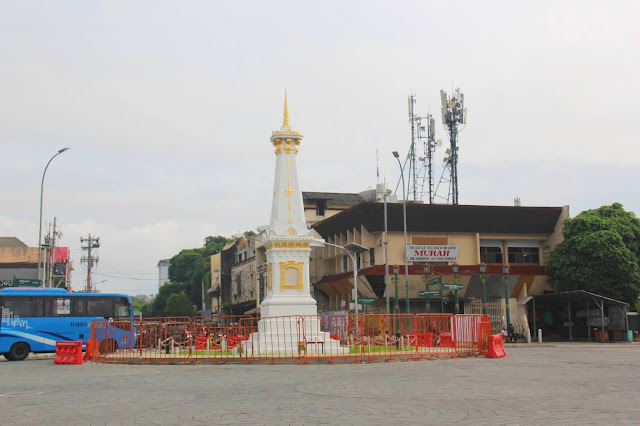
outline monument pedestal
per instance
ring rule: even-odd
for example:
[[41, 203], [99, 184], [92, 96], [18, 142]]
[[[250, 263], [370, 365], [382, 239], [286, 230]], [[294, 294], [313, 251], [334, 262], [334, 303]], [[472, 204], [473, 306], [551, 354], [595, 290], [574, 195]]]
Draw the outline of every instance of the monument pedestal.
[[258, 323], [258, 332], [252, 333], [249, 339], [242, 342], [243, 353], [249, 356], [280, 356], [285, 357], [298, 356], [345, 355], [349, 353], [349, 348], [340, 346], [339, 340], [332, 339], [330, 333], [321, 331], [320, 319], [314, 315], [309, 317], [301, 316], [271, 317], [261, 319]]

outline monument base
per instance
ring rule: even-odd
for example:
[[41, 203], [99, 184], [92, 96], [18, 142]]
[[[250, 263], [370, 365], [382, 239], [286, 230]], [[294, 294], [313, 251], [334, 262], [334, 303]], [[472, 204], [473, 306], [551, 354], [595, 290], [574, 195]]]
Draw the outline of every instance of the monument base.
[[320, 320], [315, 315], [307, 317], [298, 315], [292, 316], [261, 318], [258, 323], [258, 332], [252, 333], [248, 340], [242, 342], [242, 352], [248, 356], [301, 356], [346, 355], [350, 352], [348, 347], [341, 347], [339, 340], [333, 339], [328, 332], [321, 331]]
[[270, 317], [295, 316], [306, 315], [313, 316], [317, 315], [317, 302], [309, 295], [288, 295], [286, 296], [275, 296], [267, 297], [261, 304], [261, 317], [265, 318]]

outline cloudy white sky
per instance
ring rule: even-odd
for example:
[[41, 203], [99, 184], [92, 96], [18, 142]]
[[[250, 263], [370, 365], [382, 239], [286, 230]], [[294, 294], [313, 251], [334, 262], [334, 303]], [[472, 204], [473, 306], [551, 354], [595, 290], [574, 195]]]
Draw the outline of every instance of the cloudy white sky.
[[[222, 2], [212, 1], [0, 1], [0, 236], [15, 236], [32, 246], [37, 245], [40, 181], [46, 161], [62, 147], [72, 147], [52, 162], [45, 179], [43, 219], [47, 224], [56, 216], [64, 237], [59, 243], [70, 248], [76, 264], [72, 284], [74, 289], [84, 288], [86, 271], [80, 266], [80, 236], [99, 236], [102, 244], [96, 279], [100, 290], [137, 294], [157, 291], [157, 260], [171, 257], [184, 248], [201, 247], [205, 235], [229, 235], [268, 223], [275, 160], [268, 136], [281, 125], [284, 89], [288, 90], [291, 124], [305, 134], [297, 162], [303, 191], [360, 192], [376, 184], [376, 149], [382, 177], [395, 184], [400, 171], [390, 151], [397, 150], [405, 157], [410, 143], [406, 96], [415, 92], [417, 114], [434, 113], [438, 137], [448, 144], [440, 118], [439, 89], [462, 88], [469, 111], [469, 122], [459, 139], [460, 204], [512, 205], [517, 195], [525, 206], [570, 206], [572, 215], [616, 201], [640, 215], [640, 150], [638, 125], [640, 89], [640, 7], [636, 1], [429, 2], [425, 1]], [[445, 147], [436, 152], [438, 168]]]

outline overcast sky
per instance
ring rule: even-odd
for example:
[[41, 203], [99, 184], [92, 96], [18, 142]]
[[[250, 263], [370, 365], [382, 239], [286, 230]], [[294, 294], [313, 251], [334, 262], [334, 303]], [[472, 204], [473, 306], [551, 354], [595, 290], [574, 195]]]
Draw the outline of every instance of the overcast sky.
[[52, 162], [45, 179], [43, 221], [49, 224], [56, 216], [63, 236], [59, 244], [70, 247], [76, 267], [72, 280], [74, 291], [85, 287], [86, 271], [80, 264], [80, 237], [99, 236], [102, 245], [95, 279], [99, 290], [149, 295], [157, 290], [157, 262], [186, 248], [199, 247], [207, 235], [229, 235], [268, 224], [275, 159], [268, 136], [282, 125], [283, 95], [287, 88], [292, 126], [306, 135], [297, 158], [302, 191], [359, 192], [376, 185], [376, 149], [381, 176], [395, 187], [400, 170], [391, 152], [397, 149], [404, 158], [410, 146], [406, 96], [416, 93], [416, 114], [433, 113], [444, 146], [436, 152], [439, 180], [441, 159], [449, 142], [441, 123], [439, 89], [462, 88], [470, 118], [459, 139], [460, 204], [513, 205], [513, 197], [520, 196], [523, 206], [570, 206], [571, 215], [617, 201], [640, 215], [640, 150], [638, 125], [640, 89], [640, 8], [637, 1], [428, 2], [424, 1], [223, 2], [205, 1], [71, 1], [39, 2], [2, 0], [0, 10], [0, 236], [15, 236], [31, 246], [37, 246], [40, 181], [45, 164], [62, 147], [72, 147]]

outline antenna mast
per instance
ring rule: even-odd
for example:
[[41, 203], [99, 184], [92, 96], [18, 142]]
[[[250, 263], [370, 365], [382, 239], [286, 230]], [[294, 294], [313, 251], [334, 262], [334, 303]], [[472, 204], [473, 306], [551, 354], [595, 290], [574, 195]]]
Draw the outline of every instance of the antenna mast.
[[[457, 170], [458, 166], [458, 124], [467, 124], [467, 111], [464, 105], [464, 95], [458, 87], [450, 98], [444, 90], [440, 90], [442, 106], [442, 121], [449, 134], [450, 146], [447, 150], [444, 159], [444, 168], [436, 193], [443, 182], [448, 182], [449, 184], [447, 199], [447, 204], [451, 204], [455, 205], [459, 204], [459, 194]], [[449, 171], [449, 179], [445, 177], [447, 170]]]
[[[403, 169], [408, 171], [407, 188], [407, 195], [413, 195], [413, 201], [422, 201], [426, 197], [429, 203], [433, 203], [434, 198], [433, 183], [433, 157], [436, 145], [435, 136], [435, 121], [431, 114], [421, 117], [416, 115], [414, 109], [416, 98], [414, 94], [411, 94], [408, 99], [408, 105], [409, 119], [411, 126], [411, 142], [409, 151], [404, 163]], [[422, 148], [419, 152], [417, 146], [422, 141]], [[401, 182], [400, 178], [395, 191]], [[425, 192], [425, 181], [427, 184], [427, 188]], [[438, 147], [442, 143], [438, 141]]]

